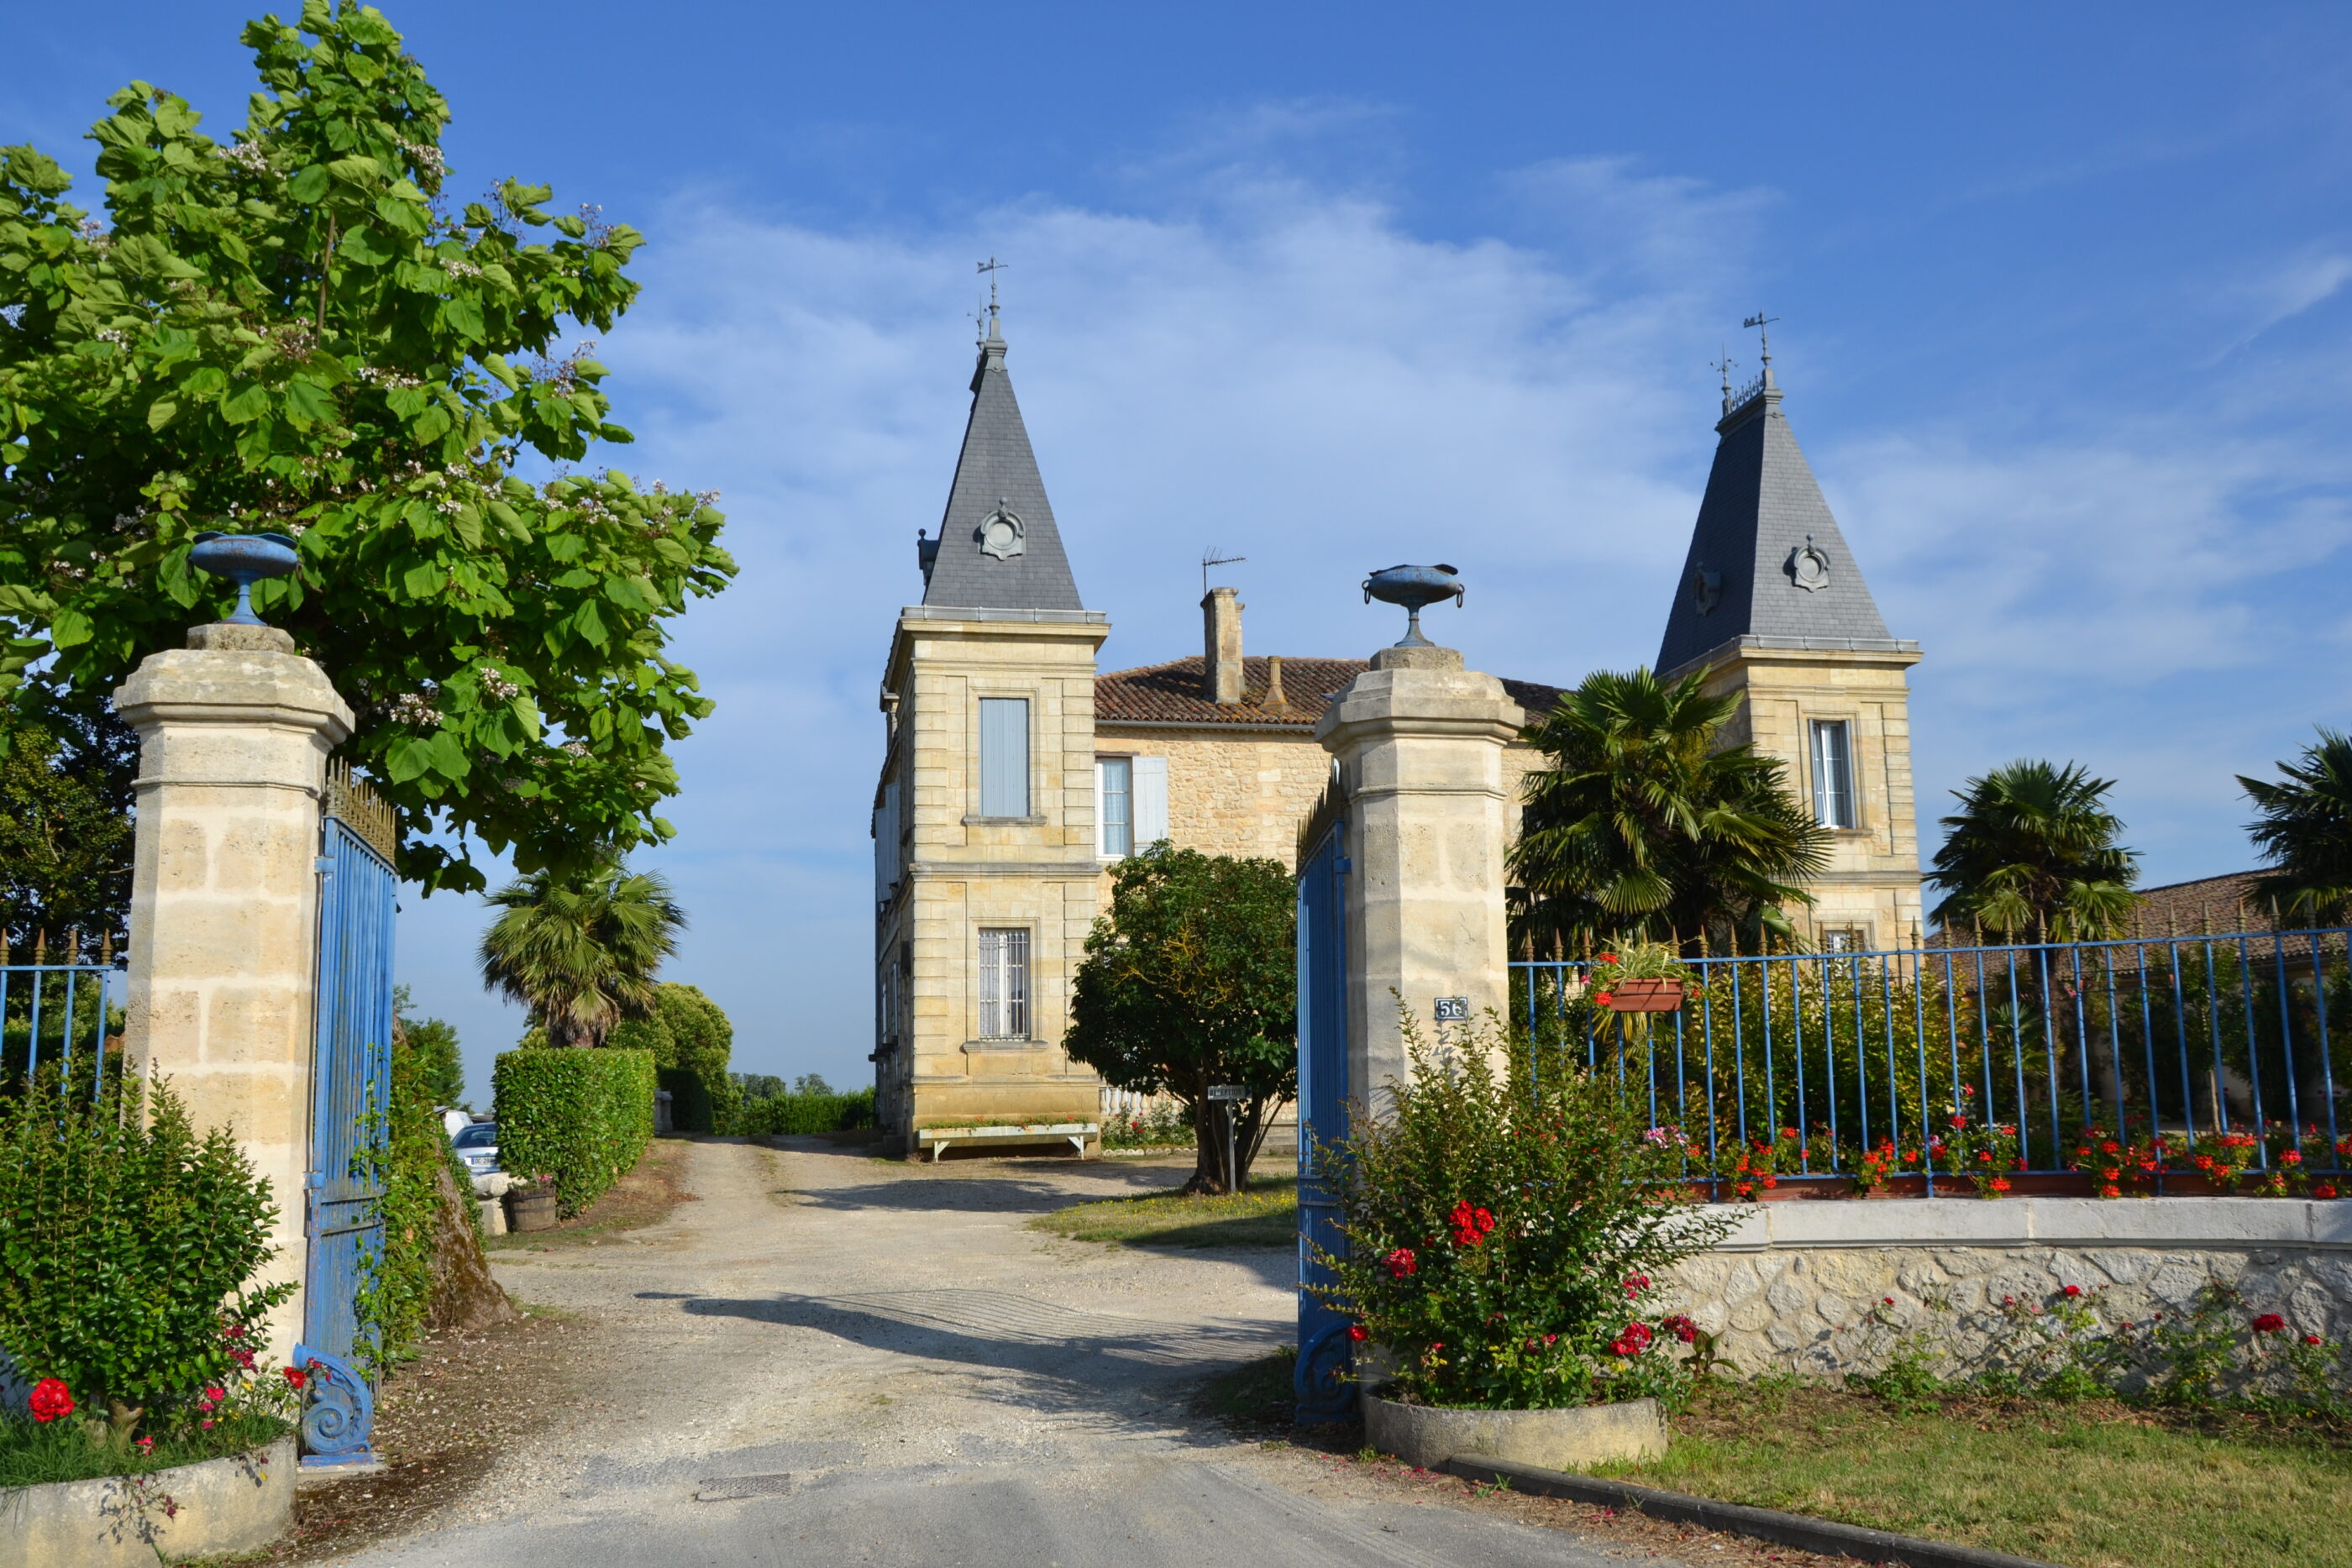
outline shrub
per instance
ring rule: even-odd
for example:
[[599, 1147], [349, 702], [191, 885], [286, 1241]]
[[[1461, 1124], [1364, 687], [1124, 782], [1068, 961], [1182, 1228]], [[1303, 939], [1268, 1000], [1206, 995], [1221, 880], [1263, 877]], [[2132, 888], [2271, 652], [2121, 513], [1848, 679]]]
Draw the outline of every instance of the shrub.
[[410, 1357], [428, 1316], [436, 1274], [436, 1249], [439, 1242], [440, 1173], [446, 1170], [460, 1194], [471, 1196], [472, 1177], [457, 1154], [439, 1114], [439, 1068], [433, 1039], [420, 1042], [414, 1029], [401, 1029], [395, 1035], [386, 1136], [380, 1158], [384, 1194], [378, 1206], [383, 1227], [382, 1250], [360, 1293], [357, 1311], [363, 1332], [360, 1355], [373, 1375], [393, 1362]]
[[257, 1285], [255, 1279], [277, 1250], [268, 1239], [277, 1214], [268, 1181], [257, 1175], [225, 1128], [198, 1134], [168, 1085], [112, 1082], [99, 1095], [58, 1092], [56, 1078], [44, 1073], [25, 1094], [0, 1096], [0, 1343], [26, 1381], [54, 1377], [66, 1385], [81, 1416], [106, 1421], [112, 1444], [121, 1448], [141, 1426], [169, 1432], [205, 1419], [221, 1401], [205, 1391], [236, 1389], [253, 1371], [266, 1316], [296, 1290], [290, 1281]]
[[806, 1134], [874, 1126], [875, 1123], [874, 1092], [870, 1088], [853, 1093], [785, 1093], [747, 1103], [738, 1113], [735, 1131], [749, 1136]]
[[635, 1166], [652, 1135], [656, 1069], [649, 1051], [604, 1049], [544, 1048], [517, 1050], [498, 1056], [493, 1077], [501, 1166], [519, 1179], [551, 1178], [563, 1216], [577, 1215]]
[[[679, 1132], [729, 1132], [740, 1092], [728, 1068], [731, 1052], [732, 1025], [725, 1013], [696, 986], [665, 981], [656, 988], [651, 1011], [645, 1016], [616, 1023], [606, 1039], [606, 1047], [650, 1051], [661, 1073], [660, 1087], [672, 1091], [674, 1124]], [[694, 1080], [691, 1087], [679, 1081], [688, 1075]]]
[[1682, 1152], [1676, 1138], [1650, 1128], [1645, 1109], [1609, 1077], [1589, 1074], [1553, 1057], [1536, 1073], [1530, 1047], [1492, 1025], [1443, 1052], [1427, 1045], [1405, 1019], [1412, 1082], [1387, 1086], [1385, 1116], [1354, 1108], [1348, 1137], [1315, 1149], [1315, 1172], [1339, 1202], [1347, 1255], [1318, 1254], [1338, 1280], [1316, 1294], [1358, 1319], [1359, 1335], [1390, 1348], [1397, 1362], [1391, 1397], [1433, 1406], [1507, 1408], [1577, 1406], [1655, 1395], [1675, 1404], [1687, 1388], [1690, 1368], [1667, 1350], [1672, 1342], [1694, 1343], [1687, 1320], [1644, 1313], [1657, 1275], [1720, 1238], [1733, 1218], [1696, 1209], [1676, 1178]]

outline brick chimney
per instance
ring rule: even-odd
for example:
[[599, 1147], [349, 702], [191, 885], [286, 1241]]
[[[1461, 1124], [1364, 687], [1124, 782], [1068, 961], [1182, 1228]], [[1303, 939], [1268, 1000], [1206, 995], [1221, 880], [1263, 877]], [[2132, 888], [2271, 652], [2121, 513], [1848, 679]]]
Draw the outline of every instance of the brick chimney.
[[1232, 706], [1242, 703], [1244, 687], [1241, 604], [1236, 588], [1223, 586], [1212, 589], [1203, 599], [1205, 652], [1203, 679], [1203, 695], [1218, 705]]

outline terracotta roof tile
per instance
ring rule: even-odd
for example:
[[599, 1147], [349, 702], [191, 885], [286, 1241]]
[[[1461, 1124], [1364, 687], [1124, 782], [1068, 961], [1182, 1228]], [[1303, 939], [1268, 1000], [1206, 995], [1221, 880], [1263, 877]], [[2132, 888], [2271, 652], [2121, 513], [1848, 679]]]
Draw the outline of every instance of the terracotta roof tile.
[[[1099, 674], [1096, 683], [1096, 722], [1111, 727], [1122, 722], [1200, 724], [1204, 726], [1283, 724], [1310, 730], [1334, 695], [1369, 667], [1368, 661], [1282, 656], [1285, 708], [1265, 707], [1270, 661], [1262, 655], [1244, 659], [1244, 699], [1236, 706], [1219, 706], [1203, 695], [1204, 657], [1195, 655], [1163, 664]], [[1532, 715], [1548, 711], [1561, 693], [1549, 685], [1504, 679], [1507, 694]]]

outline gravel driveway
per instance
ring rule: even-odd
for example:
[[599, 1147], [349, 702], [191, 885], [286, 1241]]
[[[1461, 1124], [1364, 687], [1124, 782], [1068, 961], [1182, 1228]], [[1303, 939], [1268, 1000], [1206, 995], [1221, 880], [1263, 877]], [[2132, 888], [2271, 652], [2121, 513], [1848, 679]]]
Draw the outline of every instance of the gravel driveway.
[[694, 1145], [688, 1182], [698, 1197], [655, 1227], [593, 1247], [499, 1256], [497, 1273], [517, 1297], [592, 1320], [599, 1354], [579, 1416], [527, 1450], [508, 1452], [461, 1515], [430, 1532], [346, 1559], [375, 1568], [427, 1564], [622, 1568], [632, 1565], [874, 1563], [898, 1568], [1190, 1568], [1237, 1556], [1286, 1567], [1349, 1564], [1580, 1565], [1624, 1561], [1622, 1548], [1352, 1484], [1323, 1456], [1239, 1441], [1189, 1411], [1195, 1384], [1292, 1339], [1291, 1255], [1283, 1251], [1176, 1252], [1122, 1249], [1049, 1238], [1023, 1228], [1031, 1216], [1081, 1199], [1173, 1187], [1190, 1161], [908, 1166], [809, 1144], [783, 1152], [712, 1142]]

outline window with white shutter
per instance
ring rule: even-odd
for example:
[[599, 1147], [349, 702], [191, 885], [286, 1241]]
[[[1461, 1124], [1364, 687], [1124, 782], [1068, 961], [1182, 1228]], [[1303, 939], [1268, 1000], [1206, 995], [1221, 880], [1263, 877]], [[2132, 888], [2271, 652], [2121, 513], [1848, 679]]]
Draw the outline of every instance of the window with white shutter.
[[979, 703], [979, 764], [981, 792], [980, 816], [1022, 819], [1030, 815], [1029, 700], [1025, 698], [982, 698]]
[[1103, 858], [1118, 859], [1132, 855], [1136, 847], [1133, 809], [1133, 758], [1109, 757], [1097, 759], [1097, 820], [1098, 826], [1098, 854]]
[[1857, 825], [1848, 724], [1844, 721], [1816, 721], [1811, 723], [1813, 789], [1816, 817], [1822, 826], [1832, 829], [1852, 829]]
[[1132, 811], [1132, 842], [1138, 852], [1170, 837], [1169, 810], [1168, 760], [1163, 757], [1138, 757], [1131, 758]]

